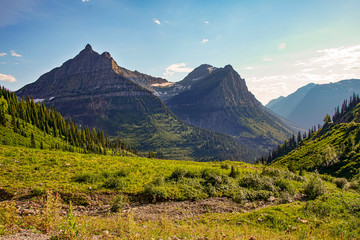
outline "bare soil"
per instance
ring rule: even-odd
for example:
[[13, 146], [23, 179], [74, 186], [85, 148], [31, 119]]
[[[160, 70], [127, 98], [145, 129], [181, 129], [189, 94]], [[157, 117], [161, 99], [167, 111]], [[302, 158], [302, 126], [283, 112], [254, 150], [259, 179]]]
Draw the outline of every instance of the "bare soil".
[[[255, 210], [269, 205], [276, 204], [276, 200], [268, 201], [260, 201], [242, 204], [236, 203], [227, 198], [210, 198], [202, 200], [194, 201], [170, 202], [148, 203], [132, 202], [126, 205], [126, 207], [119, 213], [125, 216], [131, 212], [135, 219], [135, 220], [148, 221], [154, 221], [159, 220], [163, 217], [174, 220], [178, 220], [196, 217], [202, 214], [211, 213], [242, 213]], [[86, 215], [91, 216], [108, 216], [111, 212], [111, 205], [91, 204], [87, 206], [73, 206], [73, 215], [80, 216]], [[19, 200], [15, 202], [20, 216], [21, 215], [36, 215], [40, 214], [43, 208], [43, 203], [31, 200]], [[0, 240], [26, 239], [35, 240], [41, 240], [50, 239], [49, 235], [36, 232], [29, 230], [21, 229], [18, 234], [0, 237]], [[61, 210], [61, 215], [66, 215], [68, 211], [68, 205], [63, 204]]]

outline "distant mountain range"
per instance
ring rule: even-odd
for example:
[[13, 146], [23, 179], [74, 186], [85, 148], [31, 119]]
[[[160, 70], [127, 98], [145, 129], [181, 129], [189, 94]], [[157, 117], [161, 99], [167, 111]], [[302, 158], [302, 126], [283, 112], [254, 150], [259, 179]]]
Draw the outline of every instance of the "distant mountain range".
[[312, 83], [300, 88], [295, 92], [286, 97], [280, 97], [269, 102], [266, 106], [268, 108], [274, 112], [304, 128], [309, 129], [323, 122], [323, 119], [326, 114], [332, 115], [336, 107], [340, 105], [341, 106], [344, 100], [349, 98], [354, 93], [360, 93], [360, 79], [351, 79], [349, 80], [344, 80], [339, 82], [327, 84], [314, 84]]
[[102, 129], [111, 136], [119, 136], [141, 151], [155, 151], [168, 158], [206, 160], [233, 160], [254, 161], [255, 157], [266, 152], [291, 135], [292, 131], [282, 120], [264, 108], [248, 90], [245, 82], [229, 64], [223, 68], [218, 68], [205, 64], [200, 66], [193, 71], [183, 80], [177, 83], [170, 83], [165, 79], [153, 77], [136, 71], [131, 71], [121, 67], [117, 64], [108, 52], [100, 54], [94, 51], [88, 44], [76, 57], [67, 61], [60, 67], [54, 69], [40, 77], [37, 81], [26, 86], [17, 91], [17, 95], [24, 97], [28, 95], [38, 101], [54, 107], [66, 118], [70, 118], [79, 125], [86, 125]]

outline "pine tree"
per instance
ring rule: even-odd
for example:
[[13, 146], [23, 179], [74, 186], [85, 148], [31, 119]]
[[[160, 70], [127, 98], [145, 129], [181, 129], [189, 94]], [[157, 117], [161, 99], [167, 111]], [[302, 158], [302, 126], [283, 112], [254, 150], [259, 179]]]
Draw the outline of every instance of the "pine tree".
[[1, 95], [0, 102], [0, 124], [4, 126], [6, 125], [6, 114], [8, 110], [8, 104], [4, 97], [2, 96]]
[[31, 133], [31, 145], [29, 145], [33, 148], [37, 147], [36, 146], [34, 135], [35, 134]]

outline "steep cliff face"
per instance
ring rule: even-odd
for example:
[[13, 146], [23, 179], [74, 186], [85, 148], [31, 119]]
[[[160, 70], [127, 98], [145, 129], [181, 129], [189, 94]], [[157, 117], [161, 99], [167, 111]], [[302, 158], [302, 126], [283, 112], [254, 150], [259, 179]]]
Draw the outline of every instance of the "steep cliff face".
[[191, 88], [193, 84], [197, 82], [207, 76], [211, 74], [216, 68], [208, 64], [203, 64], [196, 68], [190, 73], [181, 81], [173, 83], [167, 82], [169, 83], [161, 84], [153, 84], [153, 91], [155, 95], [165, 102], [171, 98]]
[[229, 64], [223, 68], [212, 68], [211, 72], [207, 73], [202, 77], [198, 76], [198, 80], [192, 83], [188, 89], [172, 97], [165, 102], [170, 109], [179, 117], [190, 124], [235, 136], [241, 141], [247, 144], [265, 149], [270, 149], [285, 139], [291, 134], [291, 130], [278, 118], [266, 110], [247, 88], [245, 81]]
[[34, 98], [43, 99], [72, 95], [96, 93], [102, 91], [115, 91], [119, 94], [126, 95], [131, 94], [135, 96], [144, 95], [151, 95], [151, 93], [141, 88], [119, 73], [120, 69], [114, 60], [108, 52], [105, 52], [101, 55], [93, 50], [91, 46], [87, 45], [76, 57], [67, 61], [60, 67], [54, 69], [43, 75], [35, 82], [24, 87], [16, 92], [20, 97], [28, 94]]
[[29, 95], [35, 99], [43, 99], [48, 104], [50, 104], [60, 111], [64, 117], [71, 118], [80, 125], [87, 125], [100, 127], [112, 135], [116, 135], [118, 128], [119, 121], [113, 121], [113, 119], [121, 119], [133, 117], [134, 122], [145, 120], [148, 114], [152, 114], [156, 112], [169, 112], [160, 100], [155, 97], [152, 93], [126, 78], [118, 72], [119, 67], [108, 52], [105, 52], [101, 55], [94, 51], [89, 44], [76, 57], [66, 62], [60, 67], [54, 69], [43, 75], [35, 82], [24, 87], [17, 92], [18, 96], [24, 96]]
[[162, 101], [148, 90], [140, 86], [128, 78], [136, 78], [147, 84], [157, 81], [156, 78], [143, 74], [126, 70], [118, 66], [109, 53], [105, 52], [100, 55], [87, 45], [76, 57], [66, 62], [60, 67], [54, 69], [43, 75], [35, 82], [24, 87], [17, 92], [18, 96], [23, 96], [27, 95], [54, 107], [66, 118], [71, 118], [77, 124], [100, 128], [111, 136], [119, 136], [144, 153], [149, 150], [159, 152], [167, 158], [200, 160], [204, 161], [229, 159], [234, 160], [253, 161], [261, 152], [247, 147], [240, 144], [232, 137], [197, 128], [186, 124], [178, 118], [164, 105]]

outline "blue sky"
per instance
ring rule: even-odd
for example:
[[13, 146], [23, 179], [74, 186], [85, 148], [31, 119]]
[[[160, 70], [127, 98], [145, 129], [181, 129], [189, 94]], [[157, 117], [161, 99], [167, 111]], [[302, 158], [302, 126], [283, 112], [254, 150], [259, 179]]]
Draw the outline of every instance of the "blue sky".
[[246, 81], [249, 89], [264, 105], [270, 100], [281, 95], [286, 96], [300, 87], [310, 82], [325, 83], [351, 78], [360, 78], [360, 0], [304, 0], [300, 1], [280, 0], [242, 0], [204, 1], [169, 0], [165, 1], [109, 0], [0, 0], [0, 84], [12, 90], [16, 90], [25, 85], [36, 80], [43, 74], [60, 65], [80, 52], [88, 42], [98, 52], [108, 51], [120, 66], [152, 75], [166, 78], [170, 81], [179, 81], [192, 69], [204, 63], [220, 67], [230, 63]]

